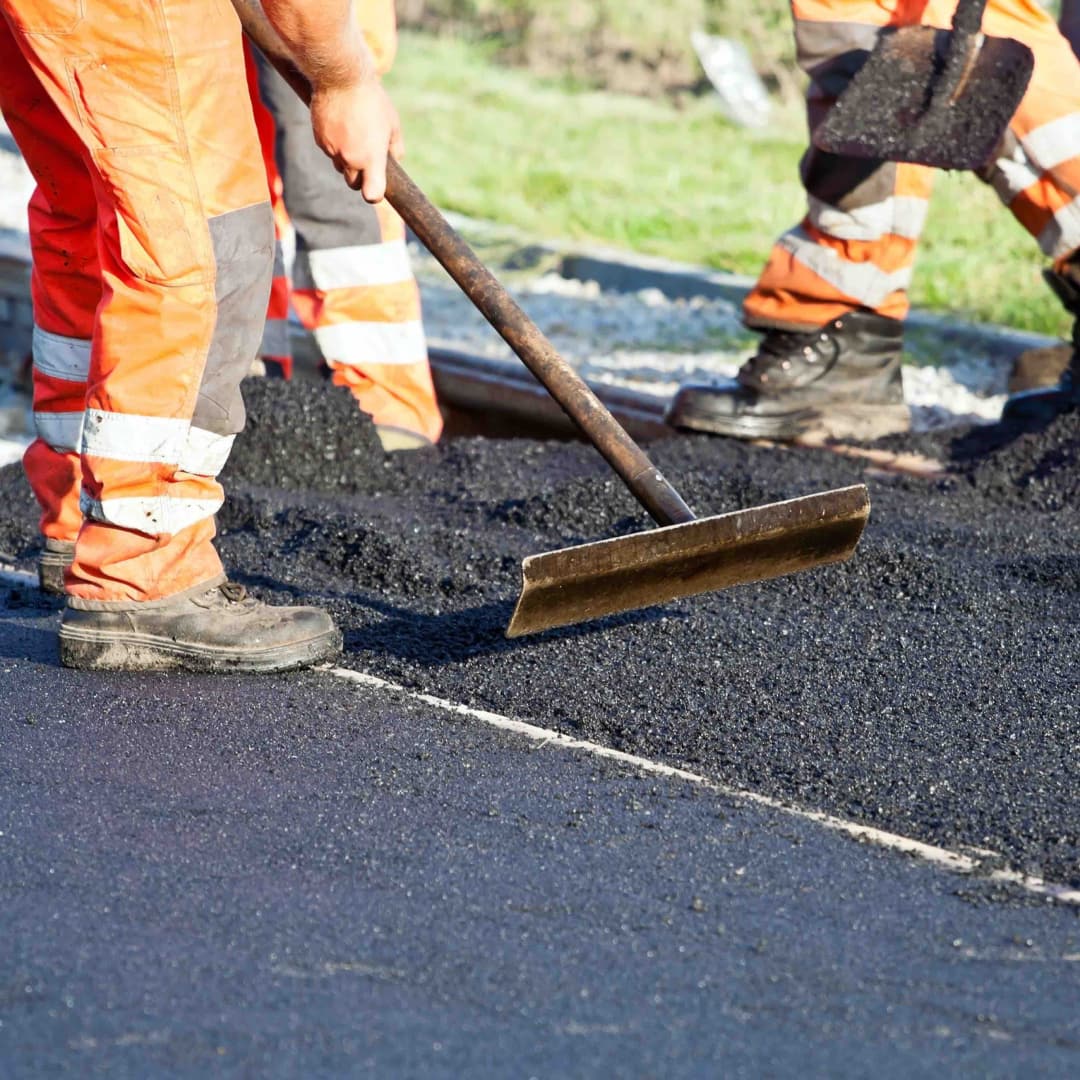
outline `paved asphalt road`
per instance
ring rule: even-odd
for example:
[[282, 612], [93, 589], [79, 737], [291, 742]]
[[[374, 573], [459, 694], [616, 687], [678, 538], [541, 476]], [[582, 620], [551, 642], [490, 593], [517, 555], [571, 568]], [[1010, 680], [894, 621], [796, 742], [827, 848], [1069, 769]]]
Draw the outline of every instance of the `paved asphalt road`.
[[0, 1075], [13, 1078], [58, 1076], [465, 1076], [550, 1077], [1080, 1075], [1080, 919], [1074, 909], [1039, 901], [1002, 903], [988, 886], [831, 834], [808, 822], [556, 747], [543, 747], [389, 693], [357, 687], [318, 673], [263, 679], [76, 675], [52, 664], [54, 613], [16, 590], [0, 612], [0, 697], [5, 704], [0, 760]]

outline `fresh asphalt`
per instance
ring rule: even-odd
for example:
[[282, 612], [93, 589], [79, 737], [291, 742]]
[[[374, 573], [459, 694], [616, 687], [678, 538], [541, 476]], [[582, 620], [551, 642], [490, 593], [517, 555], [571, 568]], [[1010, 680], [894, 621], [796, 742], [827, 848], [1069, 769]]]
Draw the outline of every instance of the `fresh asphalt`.
[[290, 1076], [552, 1077], [1070, 1075], [1080, 1066], [1080, 919], [1075, 908], [1034, 899], [1001, 901], [994, 888], [682, 781], [648, 776], [579, 751], [537, 745], [389, 692], [350, 685], [321, 672], [265, 679], [63, 673], [54, 663], [56, 610], [16, 587], [0, 613], [0, 684], [6, 711], [0, 753], [0, 1071], [5, 1077]]
[[[489, 1076], [940, 1075], [1076, 1074], [1080, 1060], [1080, 922], [1075, 909], [978, 875], [965, 877], [839, 837], [810, 822], [675, 779], [647, 776], [588, 754], [529, 742], [385, 690], [358, 688], [323, 673], [256, 679], [72, 674], [54, 666], [55, 610], [21, 588], [0, 591], [0, 703], [0, 1075]], [[1080, 883], [1080, 728], [1076, 669], [1080, 600], [1080, 416], [1040, 433], [916, 440], [916, 448], [952, 462], [946, 482], [870, 478], [874, 508], [866, 538], [849, 564], [514, 643], [501, 638], [523, 554], [646, 527], [639, 512], [588, 447], [468, 439], [407, 458], [385, 459], [341, 392], [263, 383], [248, 392], [253, 422], [230, 462], [220, 547], [233, 574], [267, 597], [325, 602], [346, 629], [346, 667], [704, 775], [710, 780], [959, 851], [1075, 889]], [[682, 439], [656, 445], [654, 456], [694, 505], [715, 512], [857, 481], [862, 468], [831, 455], [772, 452], [724, 440]], [[36, 509], [17, 468], [0, 470], [0, 550], [29, 569], [37, 542]]]

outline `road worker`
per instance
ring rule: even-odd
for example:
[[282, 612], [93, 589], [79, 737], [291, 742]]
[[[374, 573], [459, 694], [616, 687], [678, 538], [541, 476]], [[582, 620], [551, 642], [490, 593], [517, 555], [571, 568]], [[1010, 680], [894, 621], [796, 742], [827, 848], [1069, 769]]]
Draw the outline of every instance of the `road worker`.
[[[68, 600], [60, 625], [60, 660], [68, 666], [105, 669], [281, 670], [325, 659], [340, 649], [340, 633], [326, 613], [313, 607], [267, 607], [227, 580], [213, 542], [223, 492], [216, 478], [245, 419], [239, 385], [259, 348], [273, 266], [274, 228], [264, 169], [248, 97], [239, 21], [229, 4], [169, 0], [0, 0], [0, 108], [37, 184], [29, 206], [34, 314], [33, 370], [36, 437], [23, 462], [42, 512], [43, 582], [63, 580]], [[314, 88], [310, 121], [315, 141], [370, 203], [383, 198], [387, 152], [400, 150], [399, 122], [346, 0], [264, 0], [264, 9]]]
[[[270, 373], [292, 377], [292, 358], [288, 332], [289, 298], [303, 325], [311, 331], [335, 383], [349, 388], [361, 409], [372, 416], [383, 447], [391, 451], [433, 444], [440, 436], [443, 422], [433, 387], [421, 317], [419, 290], [409, 264], [403, 222], [386, 201], [372, 207], [342, 185], [333, 165], [314, 142], [306, 107], [260, 52], [249, 48], [248, 75], [270, 187], [277, 234], [274, 278], [260, 357]], [[396, 16], [393, 0], [357, 0], [356, 12], [381, 76], [393, 64], [397, 42]], [[281, 244], [291, 220], [295, 237], [295, 260], [290, 281]]]
[[[764, 336], [757, 352], [728, 383], [684, 384], [674, 399], [668, 416], [677, 425], [737, 437], [791, 439], [813, 428], [839, 438], [874, 438], [910, 427], [901, 381], [902, 323], [909, 310], [908, 290], [935, 172], [921, 165], [870, 161], [828, 154], [811, 145], [801, 161], [801, 176], [809, 199], [806, 218], [777, 241], [760, 278], [744, 302], [744, 322]], [[1067, 39], [1037, 0], [989, 0], [983, 23], [985, 34], [1017, 39], [1033, 49], [1035, 65], [1032, 81], [993, 160], [979, 173], [1052, 261], [1047, 281], [1077, 320], [1070, 365], [1058, 384], [1017, 394], [1006, 403], [1005, 416], [1042, 422], [1080, 402], [1080, 64]], [[915, 23], [949, 29], [956, 0], [792, 0], [799, 63], [810, 77], [807, 101], [810, 130], [821, 121], [873, 47], [881, 28]], [[1075, 20], [1075, 5], [1064, 15]]]

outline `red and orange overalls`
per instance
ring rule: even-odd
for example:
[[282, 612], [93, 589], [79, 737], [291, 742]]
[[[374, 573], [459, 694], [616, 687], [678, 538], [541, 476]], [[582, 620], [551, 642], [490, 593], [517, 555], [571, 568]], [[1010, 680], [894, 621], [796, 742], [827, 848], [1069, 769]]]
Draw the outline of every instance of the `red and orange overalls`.
[[238, 387], [258, 352], [273, 266], [274, 227], [258, 140], [247, 96], [240, 27], [229, 0], [0, 0], [0, 107], [38, 185], [29, 206], [33, 259], [35, 440], [24, 455], [25, 469], [42, 510], [41, 529], [52, 540], [77, 542], [66, 590], [87, 604], [131, 605], [208, 587], [224, 577], [212, 540], [223, 492], [216, 478], [245, 419]]
[[[281, 77], [263, 60], [248, 53], [248, 74], [277, 226], [275, 272], [261, 356], [288, 376], [293, 366], [288, 330], [290, 300], [303, 325], [312, 332], [336, 384], [348, 387], [358, 403], [384, 433], [390, 430], [435, 443], [443, 427], [430, 372], [418, 288], [407, 255], [404, 224], [387, 202], [372, 207], [345, 186], [328, 158], [315, 146], [306, 109]], [[382, 75], [392, 67], [398, 41], [393, 0], [357, 0], [357, 14]], [[295, 237], [295, 258], [290, 281], [282, 243], [291, 223]]]

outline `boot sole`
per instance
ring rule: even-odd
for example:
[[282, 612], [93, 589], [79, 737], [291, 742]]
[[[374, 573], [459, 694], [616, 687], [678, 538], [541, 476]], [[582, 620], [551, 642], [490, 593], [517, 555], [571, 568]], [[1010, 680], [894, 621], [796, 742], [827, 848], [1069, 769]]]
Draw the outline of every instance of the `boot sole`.
[[906, 404], [872, 405], [846, 404], [829, 409], [805, 409], [777, 416], [743, 415], [739, 416], [719, 415], [708, 410], [688, 407], [688, 403], [681, 403], [669, 416], [669, 423], [675, 427], [748, 440], [759, 439], [790, 441], [807, 435], [837, 439], [871, 441], [889, 435], [908, 432], [911, 426], [910, 412]]
[[776, 439], [783, 440], [795, 438], [815, 419], [814, 410], [806, 409], [778, 416], [734, 415], [720, 413], [708, 408], [707, 400], [698, 406], [688, 394], [678, 394], [673, 401], [666, 417], [667, 423], [675, 428], [744, 439]]
[[871, 442], [890, 435], [907, 433], [911, 428], [910, 410], [906, 404], [895, 405], [845, 406], [819, 412], [811, 423], [801, 434], [814, 436], [819, 435], [838, 440], [849, 440], [863, 442]]
[[342, 634], [336, 629], [302, 642], [295, 642], [268, 649], [215, 648], [183, 643], [151, 635], [89, 631], [61, 625], [59, 633], [60, 662], [63, 666], [80, 670], [121, 671], [181, 671], [203, 673], [267, 673], [287, 671], [310, 666], [336, 657], [342, 650]]

